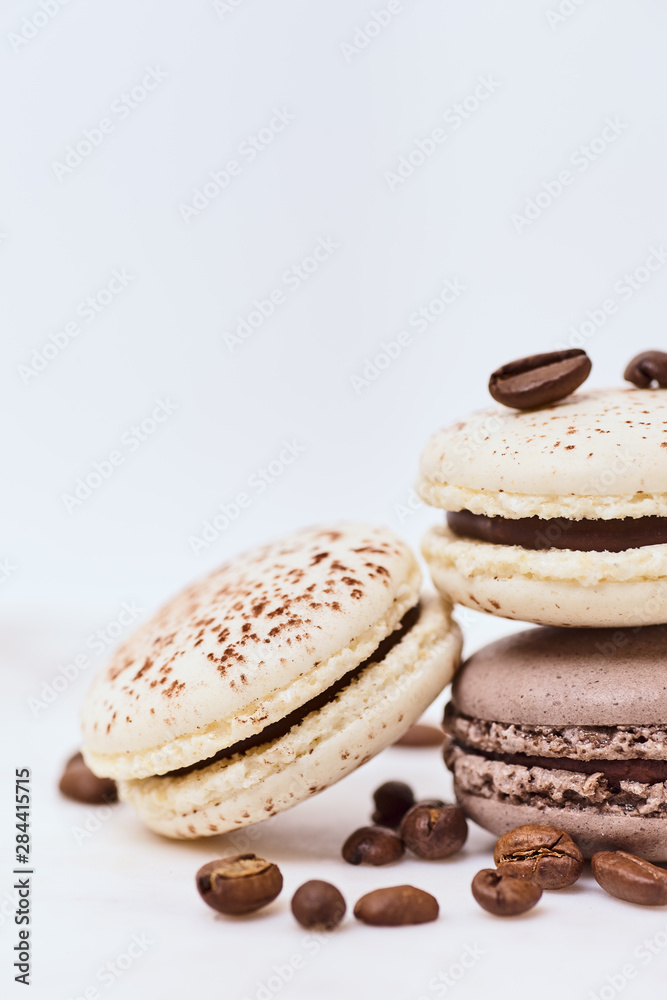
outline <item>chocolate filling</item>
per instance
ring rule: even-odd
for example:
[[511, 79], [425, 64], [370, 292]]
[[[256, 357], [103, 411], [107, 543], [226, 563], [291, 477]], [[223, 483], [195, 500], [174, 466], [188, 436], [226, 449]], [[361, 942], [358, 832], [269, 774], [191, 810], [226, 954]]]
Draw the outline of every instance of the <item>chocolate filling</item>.
[[605, 520], [599, 519], [587, 519], [575, 520], [563, 518], [544, 519], [536, 516], [514, 519], [473, 514], [469, 511], [447, 512], [447, 525], [458, 535], [502, 545], [516, 545], [530, 550], [559, 549], [618, 552], [643, 546], [667, 543], [667, 517], [651, 516]]
[[651, 784], [667, 781], [667, 761], [647, 759], [605, 760], [577, 760], [565, 757], [554, 758], [539, 756], [531, 756], [519, 753], [515, 754], [482, 751], [454, 740], [455, 745], [467, 754], [472, 754], [490, 760], [528, 768], [537, 767], [553, 770], [564, 770], [586, 774], [602, 773], [608, 781], [612, 790], [620, 790], [620, 781], [634, 781], [646, 784]]
[[368, 667], [383, 660], [417, 623], [421, 608], [419, 602], [403, 616], [398, 627], [380, 643], [376, 650], [364, 661], [344, 675], [330, 687], [291, 712], [283, 718], [265, 727], [262, 731], [219, 751], [213, 756], [195, 763], [166, 773], [163, 777], [178, 777], [206, 767], [219, 761], [229, 759], [237, 754], [246, 752], [254, 748], [274, 741], [286, 735], [291, 729], [299, 724], [311, 713], [318, 710], [331, 701]]

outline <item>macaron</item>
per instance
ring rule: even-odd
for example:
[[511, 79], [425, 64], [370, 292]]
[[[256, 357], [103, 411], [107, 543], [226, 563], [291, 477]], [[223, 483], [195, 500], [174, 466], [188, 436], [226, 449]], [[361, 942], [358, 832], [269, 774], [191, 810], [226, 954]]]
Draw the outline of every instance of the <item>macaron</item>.
[[562, 829], [571, 835], [587, 857], [599, 850], [625, 850], [651, 860], [667, 860], [667, 624], [642, 628], [592, 629], [531, 628], [494, 642], [472, 655], [458, 672], [445, 713], [445, 762], [453, 773], [456, 798], [471, 818], [496, 835], [524, 824], [548, 824]]
[[418, 490], [424, 502], [447, 512], [446, 523], [432, 528], [423, 539], [423, 551], [436, 587], [459, 603], [494, 615], [547, 625], [602, 627], [659, 624], [667, 621], [667, 390], [630, 388], [583, 391], [542, 408], [518, 411], [494, 405], [434, 434], [422, 454]]
[[129, 638], [94, 682], [82, 708], [83, 755], [94, 774], [116, 779], [120, 798], [132, 804], [148, 827], [171, 838], [192, 838], [217, 834], [264, 820], [331, 785], [399, 738], [450, 681], [460, 659], [461, 635], [447, 604], [436, 595], [421, 597], [421, 574], [411, 550], [388, 529], [353, 522], [307, 529], [239, 556], [176, 596]]

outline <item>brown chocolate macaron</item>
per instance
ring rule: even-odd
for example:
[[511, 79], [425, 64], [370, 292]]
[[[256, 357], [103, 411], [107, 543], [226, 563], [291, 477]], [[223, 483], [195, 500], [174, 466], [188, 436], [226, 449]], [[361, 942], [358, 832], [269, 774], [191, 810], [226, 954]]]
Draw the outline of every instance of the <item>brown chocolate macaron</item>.
[[453, 773], [457, 799], [472, 819], [497, 835], [527, 823], [550, 824], [569, 832], [587, 857], [600, 850], [626, 850], [651, 860], [667, 860], [667, 625], [619, 629], [564, 629], [552, 627], [531, 628], [494, 642], [471, 656], [461, 669], [453, 685], [452, 698], [445, 711], [445, 761]]

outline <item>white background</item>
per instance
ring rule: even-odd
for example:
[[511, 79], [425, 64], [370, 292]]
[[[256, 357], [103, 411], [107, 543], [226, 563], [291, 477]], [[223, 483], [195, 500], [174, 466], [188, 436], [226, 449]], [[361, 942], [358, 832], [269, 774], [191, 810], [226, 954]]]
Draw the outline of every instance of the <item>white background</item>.
[[[0, 122], [6, 147], [0, 163], [0, 317], [4, 331], [0, 391], [4, 409], [0, 602], [5, 699], [2, 709], [12, 759], [3, 759], [5, 810], [14, 766], [33, 767], [35, 795], [34, 996], [72, 998], [96, 983], [96, 969], [124, 951], [132, 933], [147, 933], [156, 942], [113, 986], [112, 997], [177, 996], [185, 989], [231, 1000], [254, 996], [292, 953], [303, 953], [307, 965], [274, 995], [411, 998], [443, 996], [428, 984], [476, 942], [486, 955], [449, 991], [458, 997], [514, 994], [518, 975], [540, 997], [597, 995], [625, 962], [634, 961], [639, 974], [619, 991], [638, 998], [664, 979], [665, 950], [645, 965], [632, 951], [667, 926], [667, 913], [639, 910], [604, 897], [590, 881], [547, 899], [531, 917], [503, 923], [478, 911], [467, 890], [472, 873], [489, 862], [490, 836], [477, 831], [461, 859], [433, 867], [407, 862], [390, 872], [349, 869], [336, 859], [344, 837], [365, 818], [371, 790], [384, 776], [413, 779], [421, 795], [447, 791], [449, 779], [437, 757], [392, 750], [331, 791], [258, 831], [259, 850], [282, 865], [288, 887], [280, 902], [255, 921], [235, 924], [210, 916], [192, 890], [197, 865], [225, 850], [223, 841], [179, 846], [148, 836], [122, 808], [78, 847], [73, 831], [88, 811], [59, 799], [54, 787], [62, 759], [77, 746], [76, 713], [89, 678], [105, 659], [89, 647], [92, 632], [111, 629], [124, 601], [151, 612], [166, 596], [237, 551], [299, 525], [352, 516], [386, 523], [415, 544], [439, 513], [409, 509], [419, 450], [436, 427], [486, 402], [490, 370], [514, 357], [567, 344], [587, 347], [594, 364], [591, 384], [620, 384], [624, 365], [636, 351], [663, 345], [667, 270], [659, 251], [667, 237], [665, 5], [656, 0], [563, 0], [514, 2], [403, 0], [385, 28], [363, 27], [387, 3], [244, 0], [213, 2], [44, 0], [50, 17], [33, 1], [4, 3], [0, 12]], [[363, 889], [406, 880], [433, 890], [441, 901], [443, 919], [430, 927], [392, 931], [349, 925], [312, 956], [288, 913], [289, 891], [308, 877], [330, 877], [352, 904]], [[77, 653], [90, 652], [90, 666], [37, 718], [29, 704]], [[228, 335], [276, 288], [285, 298], [247, 340], [231, 349]], [[237, 176], [186, 221], [195, 193], [233, 158], [241, 165]], [[247, 507], [195, 553], [192, 539], [243, 491]], [[74, 505], [66, 499], [115, 450], [122, 461], [89, 497]], [[464, 612], [469, 650], [512, 626]], [[322, 241], [336, 247], [298, 289], [285, 276]], [[275, 108], [290, 122], [251, 162], [242, 143], [276, 120]], [[286, 441], [301, 454], [260, 492], [256, 472], [279, 457]], [[2, 897], [0, 976], [11, 984], [12, 926]], [[174, 412], [141, 442], [132, 428], [150, 416], [160, 399]], [[150, 68], [161, 82], [134, 108], [118, 110]], [[113, 129], [77, 163], [76, 145], [106, 118]], [[9, 815], [2, 828], [2, 893], [8, 889], [12, 831]], [[106, 306], [104, 291], [114, 271], [125, 272], [127, 286]], [[412, 337], [387, 367], [381, 354], [404, 330]], [[464, 290], [435, 317], [446, 280]], [[105, 306], [91, 323], [81, 314], [90, 295]], [[433, 321], [420, 330], [409, 318], [422, 307]], [[560, 192], [554, 181], [564, 169], [572, 180]]]

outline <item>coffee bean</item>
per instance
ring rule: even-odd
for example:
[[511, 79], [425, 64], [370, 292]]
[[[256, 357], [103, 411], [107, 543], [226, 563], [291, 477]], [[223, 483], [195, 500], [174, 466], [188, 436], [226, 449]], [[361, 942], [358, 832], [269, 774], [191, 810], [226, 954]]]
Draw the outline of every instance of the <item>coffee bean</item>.
[[414, 855], [425, 860], [436, 860], [448, 857], [459, 851], [467, 839], [468, 829], [465, 814], [460, 807], [453, 805], [418, 803], [405, 815], [400, 828], [401, 836], [405, 844]]
[[354, 914], [357, 919], [367, 924], [378, 926], [397, 926], [429, 922], [438, 919], [439, 907], [437, 900], [429, 893], [409, 885], [392, 887], [374, 890], [361, 897], [355, 905]]
[[430, 725], [420, 724], [415, 724], [393, 745], [400, 746], [420, 748], [433, 747], [440, 747], [444, 740], [444, 734], [442, 730]]
[[224, 858], [212, 861], [200, 868], [196, 875], [196, 883], [199, 892], [206, 903], [219, 912], [232, 915], [244, 914], [255, 911], [273, 901], [281, 892], [283, 884], [282, 874], [276, 865], [249, 853]]
[[497, 916], [512, 916], [526, 912], [538, 902], [542, 894], [542, 889], [535, 883], [527, 879], [514, 877], [492, 869], [485, 869], [478, 872], [473, 879], [471, 888], [474, 898], [482, 908]]
[[400, 859], [404, 853], [404, 843], [394, 830], [380, 826], [369, 826], [358, 829], [348, 837], [343, 846], [342, 853], [344, 860], [353, 865], [366, 864], [374, 866], [380, 866], [394, 862]]
[[593, 365], [584, 350], [571, 349], [526, 357], [506, 364], [491, 374], [488, 391], [495, 400], [507, 406], [522, 410], [546, 405], [562, 399], [577, 389], [587, 378]]
[[318, 880], [312, 880], [305, 883], [297, 890], [292, 899], [291, 906], [294, 917], [304, 928], [330, 930], [334, 929], [341, 922], [346, 910], [345, 900], [339, 890], [329, 882]]
[[543, 889], [557, 889], [573, 884], [582, 873], [584, 862], [583, 854], [568, 833], [555, 827], [545, 825], [527, 824], [502, 835], [495, 844], [494, 859], [499, 872], [510, 874], [516, 877], [530, 879]]
[[97, 777], [87, 766], [84, 762], [82, 754], [80, 752], [69, 758], [59, 782], [59, 789], [63, 795], [76, 801], [88, 804], [109, 804], [117, 802], [118, 797], [116, 785], [113, 779]]
[[591, 860], [592, 872], [597, 882], [610, 894], [623, 900], [643, 905], [667, 905], [667, 871], [629, 853], [620, 851], [604, 851], [594, 854]]
[[375, 810], [372, 816], [373, 823], [384, 826], [391, 827], [398, 826], [406, 812], [415, 804], [413, 790], [406, 784], [399, 781], [390, 781], [378, 787], [374, 793]]
[[650, 388], [655, 381], [660, 388], [667, 388], [667, 353], [655, 350], [651, 350], [640, 354], [633, 358], [626, 367], [623, 378], [640, 388]]

